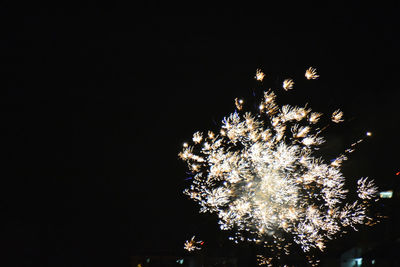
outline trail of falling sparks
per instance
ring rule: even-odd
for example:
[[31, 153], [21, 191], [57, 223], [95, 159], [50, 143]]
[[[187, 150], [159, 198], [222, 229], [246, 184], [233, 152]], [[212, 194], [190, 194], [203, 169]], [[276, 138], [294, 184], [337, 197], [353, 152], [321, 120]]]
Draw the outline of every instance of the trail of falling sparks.
[[[346, 202], [345, 178], [341, 172], [340, 166], [347, 158], [343, 153], [329, 164], [313, 154], [326, 140], [319, 134], [323, 131], [316, 126], [322, 114], [313, 111], [309, 108], [286, 105], [279, 107], [276, 102], [276, 94], [270, 90], [266, 92], [259, 106], [259, 115], [254, 115], [249, 112], [241, 113], [235, 112], [223, 119], [219, 134], [209, 131], [206, 135], [197, 131], [193, 136], [193, 145], [185, 144], [179, 155], [182, 160], [186, 161], [190, 170], [194, 175], [191, 186], [183, 192], [200, 204], [200, 212], [208, 212], [217, 214], [221, 230], [233, 230], [234, 234], [229, 238], [235, 242], [244, 241], [254, 242], [288, 254], [293, 243], [297, 244], [303, 251], [308, 253], [315, 249], [324, 251], [326, 242], [349, 227], [354, 228], [361, 224], [367, 224], [372, 220], [367, 217], [368, 200], [375, 199], [377, 194], [377, 188], [374, 183], [366, 178], [359, 179], [357, 193], [360, 200], [350, 203]], [[337, 109], [332, 116], [332, 120], [337, 123], [342, 121], [343, 113]], [[315, 69], [311, 68], [306, 71], [307, 78], [314, 79], [318, 76]], [[185, 249], [192, 249], [196, 243], [193, 238], [185, 243]], [[238, 111], [242, 109], [243, 101], [236, 99], [235, 103]], [[255, 79], [262, 81], [264, 74], [258, 69]], [[270, 259], [262, 262], [270, 264]], [[358, 144], [361, 140], [351, 145]]]

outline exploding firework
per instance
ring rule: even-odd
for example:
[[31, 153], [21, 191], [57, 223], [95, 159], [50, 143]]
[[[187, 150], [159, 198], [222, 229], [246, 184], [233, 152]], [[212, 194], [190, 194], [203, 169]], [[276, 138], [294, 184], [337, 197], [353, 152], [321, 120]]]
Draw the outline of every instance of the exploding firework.
[[[359, 199], [353, 202], [346, 201], [348, 191], [345, 187], [345, 178], [340, 170], [341, 165], [347, 158], [345, 154], [354, 151], [350, 149], [328, 163], [315, 155], [315, 151], [326, 141], [321, 135], [322, 129], [317, 125], [322, 113], [313, 112], [310, 108], [286, 105], [279, 107], [274, 92], [270, 90], [265, 92], [257, 114], [247, 112], [241, 113], [243, 101], [235, 100], [237, 111], [224, 118], [221, 127], [217, 133], [210, 131], [206, 134], [197, 131], [193, 136], [193, 145], [186, 144], [178, 156], [186, 162], [193, 175], [192, 184], [183, 192], [200, 205], [200, 212], [209, 212], [218, 215], [221, 230], [233, 230], [230, 239], [236, 242], [248, 241], [270, 247], [288, 254], [293, 243], [297, 244], [305, 252], [309, 253], [314, 249], [323, 251], [326, 243], [347, 228], [367, 223], [372, 220], [367, 216], [368, 200], [376, 199], [377, 189], [373, 182], [365, 178], [359, 179], [357, 193]], [[337, 123], [342, 121], [343, 113], [337, 109], [332, 116], [332, 120]], [[307, 72], [310, 80], [318, 77], [315, 69], [310, 68]], [[294, 83], [287, 82], [287, 89]], [[270, 264], [270, 259], [262, 260], [266, 263]], [[256, 76], [256, 80], [263, 80]]]

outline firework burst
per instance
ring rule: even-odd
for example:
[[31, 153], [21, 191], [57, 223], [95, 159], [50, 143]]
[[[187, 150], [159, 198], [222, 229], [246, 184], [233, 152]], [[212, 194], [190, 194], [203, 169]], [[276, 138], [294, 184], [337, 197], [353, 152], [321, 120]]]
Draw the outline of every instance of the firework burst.
[[[234, 230], [230, 239], [236, 242], [249, 241], [289, 253], [291, 245], [295, 243], [306, 253], [314, 249], [323, 251], [327, 242], [348, 227], [354, 228], [358, 225], [367, 223], [370, 219], [367, 215], [368, 201], [376, 197], [377, 189], [372, 181], [362, 177], [358, 182], [358, 200], [354, 202], [346, 202], [345, 178], [341, 172], [340, 166], [347, 157], [343, 154], [328, 163], [313, 154], [325, 141], [321, 134], [322, 130], [317, 125], [322, 113], [314, 112], [309, 108], [286, 105], [279, 107], [274, 92], [270, 90], [265, 93], [259, 107], [259, 113], [255, 115], [249, 112], [241, 113], [243, 102], [236, 99], [237, 111], [224, 118], [218, 135], [210, 131], [206, 135], [197, 131], [193, 136], [193, 145], [185, 144], [179, 155], [187, 164], [194, 177], [190, 186], [183, 192], [200, 205], [200, 212], [209, 212], [218, 215], [221, 230]], [[333, 122], [342, 122], [343, 113], [336, 110], [332, 117]], [[310, 68], [307, 72], [311, 72], [313, 79], [317, 78], [315, 69]], [[263, 80], [256, 76], [256, 80]]]

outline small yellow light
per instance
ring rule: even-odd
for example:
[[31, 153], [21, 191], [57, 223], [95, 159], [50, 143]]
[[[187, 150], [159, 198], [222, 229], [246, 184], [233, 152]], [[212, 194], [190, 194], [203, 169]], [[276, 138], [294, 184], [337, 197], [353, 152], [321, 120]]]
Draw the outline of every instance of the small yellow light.
[[372, 133], [371, 132], [367, 132], [366, 135], [368, 136], [372, 136]]
[[261, 70], [262, 69], [257, 69], [256, 72], [255, 79], [259, 81], [262, 81], [264, 79], [265, 75]]
[[184, 148], [188, 147], [188, 143], [184, 142], [186, 143], [183, 143], [183, 147], [186, 147]]

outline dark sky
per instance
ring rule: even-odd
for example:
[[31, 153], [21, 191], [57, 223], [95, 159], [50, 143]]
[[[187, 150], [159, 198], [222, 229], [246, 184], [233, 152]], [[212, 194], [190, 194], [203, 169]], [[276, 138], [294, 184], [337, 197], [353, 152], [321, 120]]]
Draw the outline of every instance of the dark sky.
[[[378, 184], [387, 186], [387, 180], [400, 170], [398, 151], [399, 113], [398, 57], [399, 39], [398, 7], [388, 5], [342, 4], [325, 7], [311, 5], [249, 6], [237, 5], [215, 6], [198, 3], [192, 6], [115, 4], [107, 5], [82, 1], [79, 5], [53, 6], [20, 5], [5, 1], [0, 6], [0, 59], [2, 156], [1, 215], [6, 225], [2, 231], [2, 240], [16, 266], [128, 266], [129, 255], [137, 253], [141, 249], [181, 249], [184, 240], [196, 234], [211, 238], [218, 230], [213, 217], [197, 214], [197, 207], [180, 193], [187, 185], [185, 164], [176, 158], [182, 143], [190, 138], [194, 131], [212, 129], [224, 116], [233, 111], [233, 98], [242, 96], [249, 97], [255, 85], [253, 78], [256, 68], [262, 68], [267, 75], [265, 85], [276, 89], [286, 76], [294, 77], [298, 89], [288, 93], [280, 92], [279, 103], [302, 104], [308, 102], [314, 110], [329, 113], [340, 107], [349, 120], [341, 127], [333, 127], [328, 135], [332, 149], [339, 152], [367, 130], [373, 131], [373, 137], [363, 144], [344, 168], [346, 176], [355, 177], [368, 176], [376, 179]], [[303, 72], [310, 66], [317, 67], [321, 79], [311, 82], [304, 81]]]

